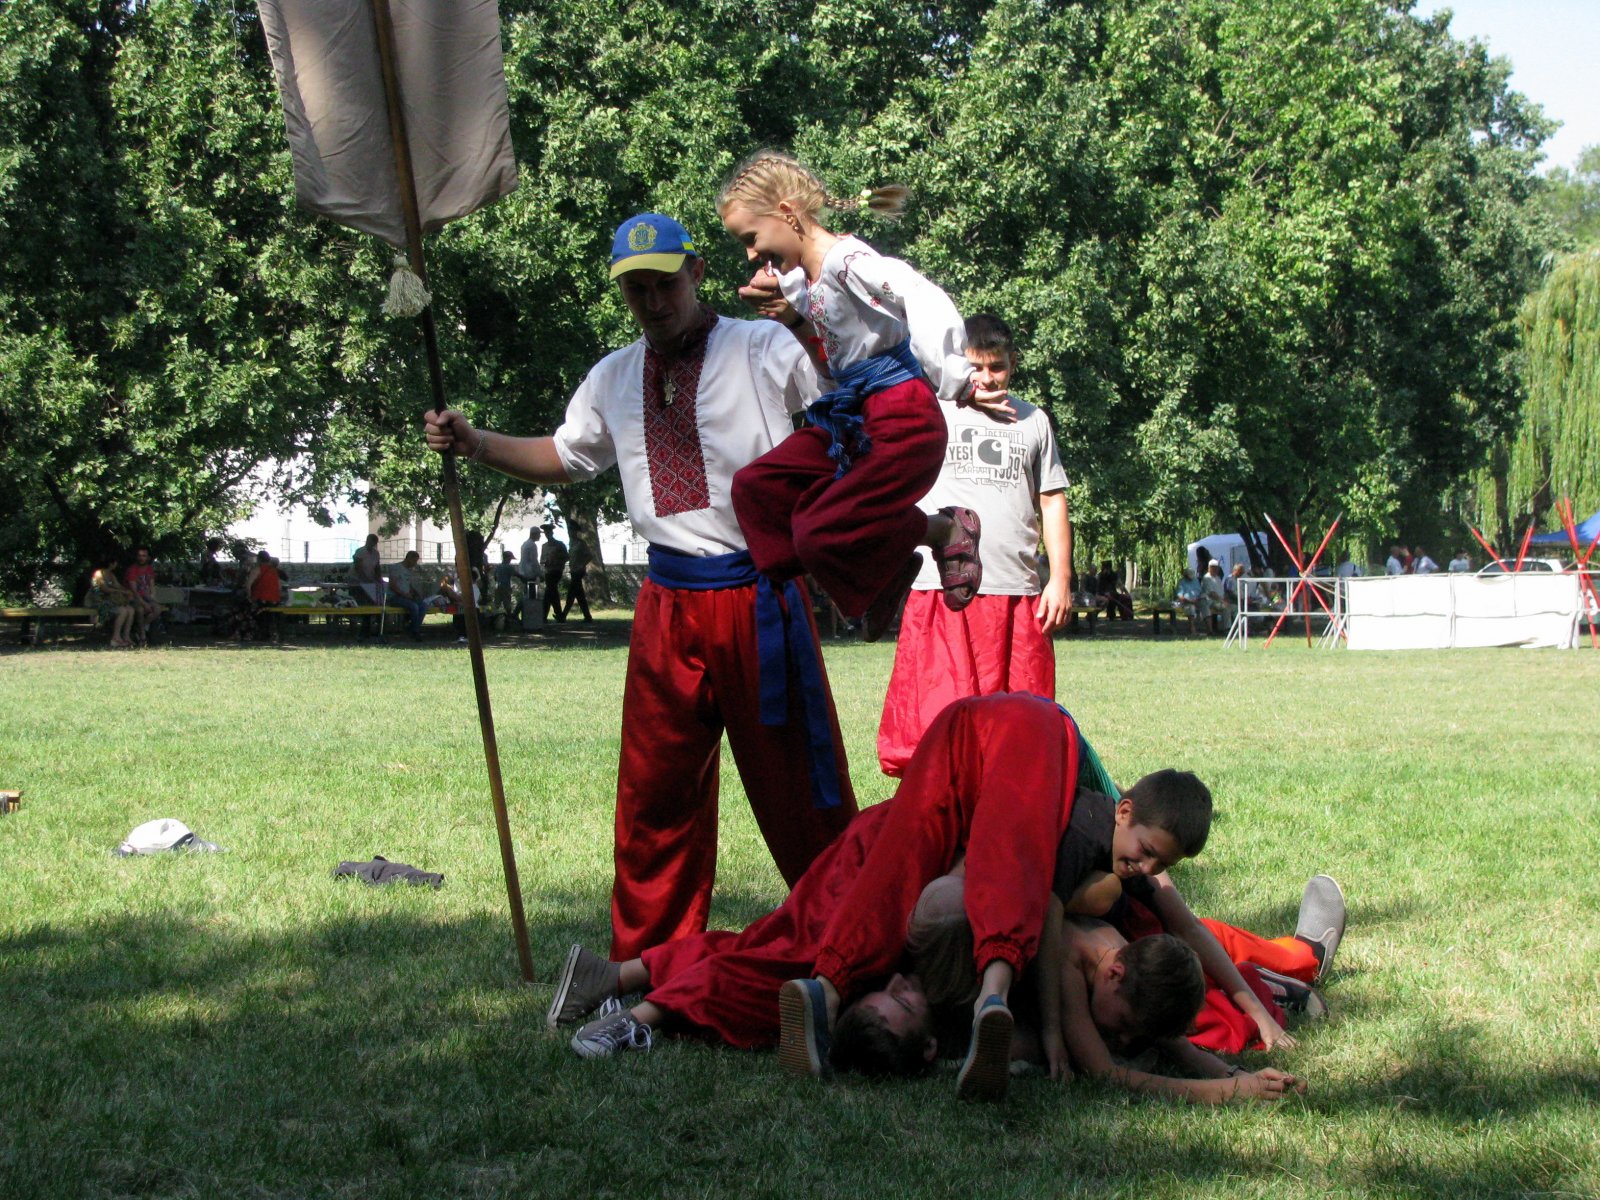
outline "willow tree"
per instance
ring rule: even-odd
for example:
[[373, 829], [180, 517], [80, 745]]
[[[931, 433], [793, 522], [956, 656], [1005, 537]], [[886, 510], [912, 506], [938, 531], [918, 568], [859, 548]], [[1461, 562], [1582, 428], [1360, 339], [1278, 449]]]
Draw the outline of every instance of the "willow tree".
[[1542, 528], [1560, 527], [1553, 502], [1569, 496], [1581, 517], [1600, 508], [1600, 249], [1590, 249], [1558, 259], [1543, 284], [1526, 302], [1520, 314], [1526, 396], [1519, 426], [1480, 481], [1479, 516], [1506, 542], [1515, 539], [1531, 520]]

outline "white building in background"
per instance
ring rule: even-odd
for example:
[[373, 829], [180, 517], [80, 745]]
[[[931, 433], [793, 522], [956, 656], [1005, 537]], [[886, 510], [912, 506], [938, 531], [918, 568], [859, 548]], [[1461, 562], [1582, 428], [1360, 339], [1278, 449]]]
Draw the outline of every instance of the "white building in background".
[[[227, 527], [225, 537], [244, 540], [253, 548], [262, 548], [286, 563], [347, 563], [371, 532], [379, 532], [382, 561], [393, 563], [415, 548], [424, 564], [453, 562], [454, 546], [450, 528], [415, 517], [385, 536], [365, 506], [335, 505], [330, 510], [336, 522], [331, 528], [317, 524], [303, 505], [285, 505], [271, 498], [267, 481], [274, 464], [259, 467], [252, 481], [261, 498], [250, 516]], [[544, 505], [536, 500], [516, 509], [507, 504], [487, 552], [491, 564], [499, 562], [505, 550], [517, 555], [530, 527], [540, 526], [550, 518]], [[600, 558], [605, 564], [644, 563], [647, 548], [627, 522], [603, 524], [600, 528]], [[570, 544], [570, 535], [563, 522], [555, 521], [557, 536]]]

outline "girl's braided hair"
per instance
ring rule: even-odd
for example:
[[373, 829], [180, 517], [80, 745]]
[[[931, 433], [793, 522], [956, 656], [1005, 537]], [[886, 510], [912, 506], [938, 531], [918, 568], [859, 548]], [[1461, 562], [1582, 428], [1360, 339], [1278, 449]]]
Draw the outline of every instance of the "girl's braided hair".
[[717, 211], [724, 214], [732, 204], [740, 204], [759, 216], [776, 215], [779, 202], [787, 201], [814, 222], [825, 208], [840, 213], [865, 208], [890, 220], [902, 214], [910, 191], [899, 184], [865, 189], [858, 197], [842, 198], [830, 194], [818, 176], [789, 155], [776, 150], [760, 150], [743, 160], [730, 177], [717, 197]]

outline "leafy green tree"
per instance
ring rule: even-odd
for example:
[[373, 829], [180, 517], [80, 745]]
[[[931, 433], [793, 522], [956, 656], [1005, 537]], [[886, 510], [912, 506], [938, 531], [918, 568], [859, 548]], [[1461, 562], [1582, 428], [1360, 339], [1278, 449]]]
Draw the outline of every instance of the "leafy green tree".
[[251, 13], [217, 5], [21, 1], [0, 7], [0, 346], [0, 473], [9, 481], [0, 500], [0, 585], [21, 591], [58, 559], [86, 560], [137, 543], [195, 554], [200, 534], [223, 525], [247, 500], [246, 479], [262, 460], [303, 463], [274, 482], [287, 493], [324, 498], [348, 485], [363, 462], [345, 430], [369, 424], [375, 398], [392, 385], [382, 331], [352, 297], [379, 280], [379, 259], [364, 241], [306, 220], [293, 211], [288, 158], [260, 32]]
[[1024, 336], [1031, 384], [1053, 411], [1075, 482], [1074, 509], [1086, 551], [1150, 549], [1170, 559], [1174, 536], [1208, 527], [1259, 528], [1262, 510], [1324, 524], [1338, 511], [1366, 538], [1391, 530], [1412, 511], [1437, 512], [1440, 493], [1473, 466], [1517, 413], [1514, 316], [1544, 244], [1544, 226], [1528, 206], [1538, 145], [1550, 125], [1506, 84], [1508, 66], [1452, 39], [1445, 25], [1364, 0], [1229, 4], [1203, 0], [1044, 6], [1003, 0], [989, 11], [968, 70], [950, 84], [942, 107], [881, 113], [863, 144], [908, 147], [901, 159], [925, 201], [907, 254], [951, 287], [966, 310], [989, 306], [1016, 319]]
[[[1341, 510], [1368, 537], [1431, 505], [1511, 427], [1519, 403], [1515, 315], [1549, 237], [1532, 168], [1549, 123], [1506, 85], [1508, 66], [1388, 0], [1103, 0], [970, 0], [930, 7], [885, 0], [513, 0], [501, 9], [520, 190], [428, 243], [450, 399], [481, 422], [516, 432], [549, 431], [587, 367], [634, 332], [605, 270], [610, 230], [631, 210], [666, 209], [687, 222], [709, 256], [707, 302], [730, 314], [748, 268], [711, 209], [718, 181], [753, 146], [790, 144], [841, 192], [893, 178], [913, 185], [918, 204], [899, 227], [863, 221], [861, 231], [946, 285], [966, 312], [993, 307], [1022, 331], [1032, 391], [1054, 414], [1074, 481], [1073, 505], [1088, 553], [1165, 547], [1200, 526], [1255, 526], [1261, 509], [1315, 523]], [[0, 7], [0, 463], [0, 586], [20, 586], [47, 563], [142, 539], [173, 550], [233, 515], [248, 468], [266, 458], [286, 464], [274, 488], [312, 503], [373, 488], [389, 510], [439, 511], [437, 463], [420, 449], [415, 422], [426, 401], [417, 329], [375, 315], [390, 256], [371, 240], [298, 214], [264, 41], [249, 3], [16, 0]], [[469, 513], [529, 490], [492, 472], [463, 471]], [[558, 491], [556, 503], [585, 520], [617, 512], [612, 483]]]
[[1558, 166], [1546, 173], [1543, 203], [1557, 227], [1573, 246], [1583, 248], [1600, 244], [1600, 145], [1584, 147], [1574, 170]]

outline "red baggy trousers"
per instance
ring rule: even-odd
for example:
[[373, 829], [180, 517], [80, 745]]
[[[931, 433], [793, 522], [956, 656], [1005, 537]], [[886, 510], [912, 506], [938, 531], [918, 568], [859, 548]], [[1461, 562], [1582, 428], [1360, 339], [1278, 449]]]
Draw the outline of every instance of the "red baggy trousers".
[[879, 764], [886, 775], [900, 777], [924, 731], [945, 706], [962, 697], [1024, 691], [1050, 699], [1055, 697], [1055, 658], [1052, 642], [1039, 631], [1035, 595], [979, 595], [962, 612], [949, 611], [939, 590], [912, 590], [902, 614], [893, 667], [881, 717], [878, 744]]
[[761, 725], [754, 585], [703, 591], [668, 589], [646, 579], [636, 604], [624, 696], [615, 824], [615, 878], [612, 903], [612, 960], [626, 961], [648, 947], [705, 930], [716, 863], [720, 744], [724, 730], [748, 800], [764, 839], [786, 884], [793, 887], [816, 857], [848, 824], [857, 811], [830, 691], [827, 701], [841, 805], [826, 810], [813, 806], [808, 738], [796, 704], [784, 726]]
[[1036, 953], [1049, 898], [1057, 847], [1070, 815], [1078, 769], [1079, 746], [1075, 724], [1053, 702], [1018, 693], [966, 699], [949, 706], [934, 721], [908, 765], [894, 799], [894, 808], [854, 884], [822, 938], [816, 958], [816, 974], [827, 978], [846, 999], [860, 980], [889, 972], [904, 947], [909, 918], [925, 884], [950, 870], [964, 847], [967, 871], [965, 898], [979, 973], [991, 960], [1002, 959], [1020, 971]]
[[652, 985], [644, 998], [685, 1024], [738, 1048], [759, 1048], [776, 1044], [779, 1028], [777, 993], [786, 980], [810, 976], [818, 944], [842, 897], [852, 884], [890, 809], [892, 801], [865, 810], [813, 863], [783, 904], [739, 933], [710, 931], [652, 948], [641, 955]]
[[937, 479], [945, 454], [948, 428], [927, 380], [918, 378], [871, 395], [863, 402], [862, 417], [871, 446], [841, 478], [833, 478], [838, 465], [828, 455], [832, 435], [816, 425], [801, 429], [736, 473], [731, 491], [734, 509], [757, 570], [777, 580], [809, 573], [847, 617], [859, 617], [926, 536], [927, 518], [917, 505]]

